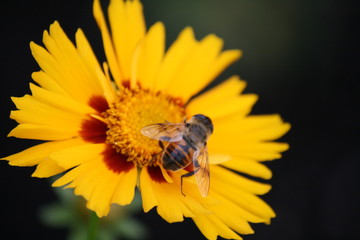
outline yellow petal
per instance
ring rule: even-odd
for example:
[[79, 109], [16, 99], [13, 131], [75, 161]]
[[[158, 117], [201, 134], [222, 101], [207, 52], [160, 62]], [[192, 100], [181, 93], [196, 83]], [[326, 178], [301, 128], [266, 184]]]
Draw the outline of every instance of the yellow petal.
[[95, 112], [89, 105], [78, 102], [73, 99], [47, 90], [30, 83], [30, 87], [32, 94], [33, 98], [43, 103], [53, 107], [56, 109], [61, 110], [72, 113], [79, 114], [83, 117], [83, 116], [88, 114], [95, 113]]
[[210, 153], [209, 156], [209, 163], [212, 164], [221, 164], [225, 162], [226, 162], [231, 159], [231, 156], [223, 154], [216, 154]]
[[163, 23], [157, 22], [150, 28], [146, 36], [141, 43], [139, 47], [139, 52], [140, 50], [138, 61], [137, 74], [136, 76], [142, 87], [146, 88], [153, 89], [155, 84], [155, 78], [158, 76], [159, 68], [163, 58], [165, 46], [165, 29]]
[[44, 72], [50, 76], [64, 90], [75, 99], [85, 102], [93, 95], [97, 95], [101, 94], [100, 88], [97, 79], [92, 76], [85, 64], [79, 56], [75, 47], [63, 31], [57, 21], [50, 26], [50, 33], [44, 30], [43, 41], [47, 49], [47, 50], [33, 43], [30, 44], [33, 55]]
[[58, 174], [67, 170], [61, 167], [54, 161], [49, 159], [46, 159], [42, 161], [37, 165], [36, 169], [32, 175], [32, 177], [45, 178], [47, 178]]
[[261, 222], [265, 222], [265, 223], [269, 222], [271, 218], [275, 217], [275, 213], [263, 200], [251, 193], [244, 191], [239, 191], [235, 186], [229, 187], [229, 184], [224, 184], [219, 180], [216, 179], [212, 181], [212, 190], [215, 196], [219, 195], [225, 198], [235, 204], [239, 208], [241, 208], [248, 213], [242, 216], [247, 217], [250, 219], [255, 220], [254, 222], [260, 222], [255, 219], [253, 219], [255, 215], [259, 219], [261, 219]]
[[124, 79], [124, 77], [122, 73], [119, 65], [118, 58], [116, 54], [109, 31], [107, 27], [105, 18], [103, 14], [99, 0], [94, 0], [93, 7], [93, 13], [99, 27], [101, 31], [102, 38], [104, 46], [105, 54], [110, 67], [110, 69], [116, 83], [117, 83], [119, 87]]
[[163, 62], [161, 64], [158, 77], [155, 83], [155, 90], [166, 90], [180, 70], [182, 66], [186, 61], [191, 52], [197, 45], [197, 41], [195, 40], [193, 31], [191, 27], [187, 27], [181, 32], [176, 40], [170, 47], [166, 54], [165, 54]]
[[55, 79], [53, 78], [48, 74], [42, 71], [38, 71], [31, 74], [33, 80], [41, 86], [41, 87], [54, 93], [57, 93], [61, 95], [67, 96], [69, 97], [70, 96], [64, 89], [61, 85], [57, 83]]
[[173, 179], [169, 176], [168, 172], [162, 167], [164, 166], [160, 166], [161, 171], [164, 178], [168, 183], [173, 183]]
[[149, 211], [158, 204], [157, 198], [153, 188], [152, 185], [152, 180], [146, 170], [147, 169], [143, 169], [141, 172], [140, 177], [140, 188], [142, 199], [142, 203], [144, 211], [147, 212]]
[[208, 142], [209, 151], [216, 153], [224, 153], [239, 157], [261, 161], [277, 159], [281, 157], [280, 151], [281, 152], [288, 150], [289, 145], [285, 143], [271, 142], [242, 142], [236, 141], [236, 136], [233, 137], [233, 139], [229, 138], [227, 139], [223, 139], [219, 137], [215, 137], [214, 133], [214, 137], [210, 140]]
[[[87, 201], [87, 207], [95, 212], [100, 217], [107, 215], [110, 209], [111, 203], [116, 203], [124, 205], [129, 203], [133, 200], [136, 181], [136, 167], [127, 172], [119, 174], [114, 172], [107, 167], [103, 160], [103, 156], [99, 155], [98, 153], [100, 149], [93, 150], [96, 148], [100, 148], [101, 143], [97, 146], [93, 146], [93, 149], [90, 149], [89, 144], [82, 149], [90, 152], [84, 157], [79, 155], [82, 147], [76, 149], [75, 155], [63, 160], [61, 164], [66, 164], [66, 166], [75, 165], [81, 161], [80, 165], [72, 169], [63, 176], [54, 182], [53, 186], [58, 187], [68, 184], [66, 188], [75, 188], [75, 194], [83, 196]], [[61, 158], [61, 155], [65, 155], [66, 151], [62, 151], [57, 157]], [[75, 160], [76, 156], [79, 156], [83, 161]], [[65, 163], [65, 161], [77, 161], [77, 163]], [[90, 154], [91, 151], [94, 154]]]
[[111, 171], [106, 168], [102, 168], [104, 169], [98, 170], [102, 172], [92, 191], [90, 198], [88, 200], [87, 207], [93, 210], [97, 213], [98, 217], [106, 216], [109, 212], [111, 203], [117, 203], [122, 205], [126, 205], [131, 203], [134, 197], [136, 181], [137, 172], [136, 168], [131, 169], [129, 172], [125, 173], [117, 174]]
[[142, 4], [138, 1], [117, 1], [111, 0], [108, 10], [109, 15], [109, 19], [112, 35], [114, 47], [120, 68], [122, 73], [125, 80], [129, 80], [130, 76], [132, 60], [134, 51], [140, 40], [144, 37], [146, 28], [145, 27], [145, 21], [143, 15]]
[[220, 74], [231, 64], [240, 58], [242, 54], [242, 50], [226, 50], [221, 53], [215, 60], [209, 68], [207, 74], [208, 75], [203, 78], [212, 80], [214, 79]]
[[179, 201], [180, 194], [181, 194], [178, 187], [176, 192], [174, 192], [174, 187], [169, 187], [169, 183], [159, 184], [155, 183], [151, 185], [153, 187], [155, 192], [156, 192], [157, 199], [159, 203], [157, 207], [157, 211], [160, 216], [168, 222], [170, 223], [183, 221], [183, 212], [181, 211], [181, 207], [179, 207], [183, 204]]
[[143, 203], [144, 211], [148, 211], [155, 206], [157, 206], [157, 210], [160, 216], [162, 216], [167, 222], [177, 222], [183, 220], [183, 216], [192, 217], [198, 214], [209, 214], [209, 211], [204, 208], [204, 207], [198, 200], [203, 200], [195, 183], [188, 182], [186, 179], [184, 182], [183, 189], [186, 194], [186, 198], [181, 194], [180, 179], [180, 174], [173, 178], [173, 183], [163, 182], [156, 182], [150, 177], [147, 171], [143, 169], [140, 178], [140, 187]]
[[[132, 34], [128, 34], [127, 36], [134, 39], [133, 42], [137, 43], [137, 39], [141, 39], [144, 36], [146, 29], [145, 21], [143, 13], [143, 7], [140, 1], [138, 0], [134, 0], [132, 1], [127, 1], [125, 2], [127, 14], [127, 18], [128, 30]], [[117, 0], [111, 0], [115, 2]]]
[[235, 114], [244, 116], [248, 114], [251, 110], [252, 107], [257, 100], [258, 99], [257, 95], [251, 94], [244, 94], [246, 95], [235, 96], [224, 99], [222, 101], [218, 101], [217, 103], [212, 105], [208, 105], [202, 112], [204, 114], [208, 116], [215, 121], [218, 119], [230, 116], [235, 115]]
[[106, 99], [108, 103], [111, 103], [115, 101], [117, 95], [116, 94], [116, 90], [110, 77], [108, 66], [106, 62], [104, 62], [103, 65], [104, 73], [99, 69], [97, 69], [95, 74], [97, 75], [100, 83], [103, 90], [103, 95]]
[[[220, 200], [221, 204], [217, 204], [210, 207], [210, 210], [223, 221], [231, 228], [242, 234], [249, 234], [254, 232], [248, 222], [257, 223], [262, 223], [267, 221], [270, 218], [267, 216], [258, 215], [247, 208], [243, 208], [242, 206], [235, 203], [230, 199], [227, 198], [227, 195], [232, 194], [231, 192], [226, 195], [221, 194], [223, 193], [218, 193], [215, 188], [213, 191], [213, 195]], [[238, 191], [235, 189], [233, 189], [233, 192]]]
[[199, 215], [195, 217], [194, 216], [193, 220], [199, 229], [207, 239], [212, 240], [216, 240], [218, 235], [219, 235], [225, 238], [234, 239], [243, 239], [235, 233], [215, 216], [213, 215]]
[[218, 101], [222, 101], [230, 97], [239, 96], [246, 86], [246, 82], [241, 80], [240, 80], [239, 76], [232, 76], [226, 80], [190, 101], [187, 107], [188, 111], [189, 111], [193, 114], [197, 113], [207, 107], [217, 103]]
[[[12, 98], [13, 101], [20, 110], [12, 111], [10, 117], [20, 123], [22, 124], [18, 126], [8, 135], [24, 138], [31, 138], [31, 134], [35, 133], [34, 137], [39, 136], [44, 136], [41, 138], [35, 138], [33, 139], [50, 140], [59, 140], [76, 136], [78, 131], [81, 127], [82, 122], [84, 117], [79, 114], [73, 114], [70, 112], [61, 110], [42, 103], [31, 96], [25, 96], [21, 98]], [[52, 132], [59, 136], [45, 136], [46, 134], [50, 134]], [[42, 131], [37, 133], [36, 129]]]
[[65, 169], [69, 169], [81, 164], [87, 161], [93, 160], [95, 158], [99, 158], [101, 157], [101, 153], [103, 152], [105, 148], [105, 144], [97, 144], [89, 143], [91, 144], [87, 144], [76, 146], [65, 148], [61, 150], [54, 152], [53, 153], [49, 155], [50, 159], [54, 160], [58, 165]]
[[32, 53], [33, 56], [43, 71], [44, 72], [60, 86], [64, 91], [71, 96], [76, 96], [76, 89], [74, 92], [74, 90], [68, 81], [69, 81], [68, 76], [64, 76], [64, 73], [54, 57], [47, 51], [42, 47], [38, 45], [33, 42], [30, 42], [30, 46]]
[[207, 74], [210, 67], [214, 62], [220, 53], [223, 43], [222, 39], [219, 38], [214, 35], [209, 35], [204, 38], [192, 52], [187, 56], [186, 61], [182, 65], [177, 74], [169, 86], [167, 90], [170, 95], [174, 96], [178, 96], [182, 97], [185, 101], [202, 89], [214, 78], [209, 79]]
[[98, 217], [102, 217], [107, 215], [110, 209], [111, 201], [116, 189], [118, 181], [117, 182], [118, 175], [113, 173], [108, 170], [104, 169], [97, 169], [97, 171], [101, 171], [101, 174], [95, 184], [91, 196], [86, 205], [91, 210], [95, 211]]
[[[79, 55], [77, 50], [72, 42], [68, 38], [62, 29], [56, 20], [50, 27], [50, 36], [45, 33], [43, 39], [43, 41], [48, 50], [55, 58], [60, 66], [65, 70], [64, 72], [68, 73], [71, 78], [77, 80], [72, 83], [70, 79], [64, 81], [69, 81], [70, 86], [80, 88], [82, 94], [86, 94], [85, 100], [89, 99], [93, 94], [97, 95], [101, 94], [101, 89], [95, 75], [93, 73], [93, 69], [99, 66], [95, 62], [95, 65], [87, 66], [84, 61]], [[92, 56], [86, 56], [89, 58], [84, 60], [86, 61], [96, 58], [92, 52]], [[86, 43], [84, 40], [80, 43]], [[89, 47], [84, 45], [83, 47]]]
[[183, 221], [184, 211], [182, 210], [186, 209], [186, 212], [190, 212], [189, 211], [183, 204], [175, 195], [176, 194], [171, 193], [166, 196], [166, 192], [168, 192], [169, 188], [163, 188], [157, 185], [156, 184], [155, 189], [159, 203], [157, 207], [157, 213], [164, 219], [168, 222], [170, 223]]
[[288, 149], [288, 144], [265, 141], [263, 140], [274, 140], [281, 136], [289, 130], [290, 125], [282, 122], [281, 118], [277, 114], [272, 115], [254, 116], [244, 117], [237, 114], [223, 118], [213, 120], [215, 130], [209, 141], [209, 148], [212, 152], [221, 153], [225, 153], [240, 157], [243, 159], [263, 161], [276, 159], [281, 157], [280, 153]]
[[235, 204], [229, 201], [221, 195], [216, 195], [222, 202], [222, 204], [214, 205], [211, 209], [216, 217], [226, 224], [229, 228], [234, 230], [242, 234], [250, 234], [255, 233], [248, 222], [255, 222], [259, 223], [264, 221], [262, 218], [244, 210]]
[[[56, 118], [56, 116], [60, 117], [62, 115], [52, 112], [47, 119], [46, 116], [43, 112], [30, 111], [32, 110], [30, 109], [26, 110], [22, 110], [12, 111], [10, 117], [20, 123], [23, 126], [18, 126], [18, 129], [8, 135], [17, 137], [14, 132], [20, 133], [20, 128], [31, 131], [31, 129], [39, 128], [40, 129], [44, 129], [44, 131], [52, 131], [53, 128], [54, 133], [57, 133], [71, 136], [72, 137], [77, 135], [77, 131], [79, 130], [80, 122], [76, 117], [70, 116], [65, 115], [63, 119]], [[67, 129], [55, 129], [60, 127], [59, 125]], [[72, 125], [71, 120], [74, 120]], [[39, 114], [37, 116], [33, 114]], [[56, 140], [55, 138], [51, 140]], [[51, 136], [48, 137], [51, 138]], [[27, 133], [22, 133], [25, 134]]]
[[208, 218], [206, 216], [202, 215], [198, 215], [192, 218], [194, 222], [205, 237], [210, 240], [216, 240], [218, 235], [218, 233], [212, 225]]
[[267, 184], [257, 182], [246, 178], [240, 175], [218, 166], [212, 164], [211, 169], [211, 179], [221, 179], [221, 182], [217, 181], [211, 181], [212, 187], [219, 185], [233, 193], [234, 189], [237, 189], [237, 191], [243, 191], [255, 194], [264, 194], [268, 192], [271, 188], [271, 186]]
[[95, 74], [94, 73], [99, 69], [101, 69], [100, 65], [86, 37], [81, 29], [78, 29], [75, 35], [77, 50], [79, 56], [85, 65], [85, 66], [90, 73], [92, 73], [90, 75], [96, 82], [96, 78], [94, 78]]
[[80, 145], [85, 143], [79, 139], [70, 139], [70, 140], [50, 142], [43, 143], [29, 148], [21, 152], [2, 158], [2, 160], [8, 160], [10, 165], [19, 166], [33, 166], [37, 164], [46, 159], [52, 153], [67, 147], [75, 146]]
[[[111, 83], [110, 78], [107, 78], [102, 71], [102, 70], [89, 43], [81, 29], [76, 32], [76, 39], [77, 49], [78, 53], [88, 70], [90, 74], [91, 79], [98, 84], [101, 91], [102, 95], [106, 96], [107, 100], [110, 102], [112, 101], [115, 94], [113, 89], [110, 85]], [[108, 68], [105, 68], [104, 71], [107, 72]]]
[[232, 158], [231, 160], [223, 163], [222, 165], [223, 165], [231, 169], [256, 177], [259, 177], [265, 179], [269, 179], [272, 177], [272, 173], [270, 169], [265, 166], [265, 165], [255, 161], [246, 159], [236, 158]]
[[[229, 228], [229, 226], [225, 223], [224, 223], [222, 219], [221, 219], [216, 215], [208, 215], [207, 217], [210, 221], [212, 225], [216, 230], [218, 234], [219, 235], [227, 239], [242, 239], [242, 238]], [[246, 234], [253, 233], [252, 229], [251, 231]], [[239, 225], [239, 222], [238, 223]]]
[[14, 137], [28, 139], [33, 139], [49, 141], [56, 140], [64, 140], [72, 138], [78, 136], [72, 131], [67, 129], [63, 129], [46, 126], [42, 125], [30, 124], [23, 123], [25, 124], [20, 124], [11, 131], [8, 135], [8, 137]]
[[122, 205], [126, 205], [132, 202], [133, 199], [135, 194], [135, 189], [137, 178], [137, 168], [134, 167], [128, 172], [120, 174], [117, 177], [117, 184], [114, 195], [113, 196], [111, 201], [112, 203], [116, 203]]
[[77, 186], [76, 190], [75, 188], [75, 192], [78, 196], [77, 192], [80, 191], [81, 195], [85, 197], [85, 199], [89, 199], [94, 183], [95, 182], [97, 181], [97, 178], [100, 173], [101, 172], [97, 171], [96, 164], [98, 164], [99, 163], [95, 160], [91, 161], [89, 161], [79, 166], [72, 169], [65, 174], [54, 182], [51, 186], [58, 187], [63, 186], [73, 182], [76, 178], [77, 184], [71, 187]]
[[220, 138], [227, 138], [231, 136], [236, 136], [238, 140], [251, 141], [270, 140], [274, 140], [284, 135], [290, 128], [290, 124], [284, 122], [278, 114], [274, 114], [270, 115], [263, 115], [249, 116], [245, 118], [235, 115], [222, 120], [216, 121], [216, 129], [217, 133]]

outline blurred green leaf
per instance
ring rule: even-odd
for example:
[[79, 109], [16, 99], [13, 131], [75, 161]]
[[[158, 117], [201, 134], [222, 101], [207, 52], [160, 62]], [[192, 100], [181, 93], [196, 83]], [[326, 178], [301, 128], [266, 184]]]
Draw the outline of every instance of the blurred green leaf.
[[[67, 189], [55, 188], [53, 189], [59, 200], [59, 203], [53, 203], [43, 207], [40, 212], [40, 219], [45, 225], [57, 228], [67, 228], [69, 232], [67, 240], [88, 240], [89, 230], [94, 227], [92, 224], [94, 213], [86, 209], [84, 198], [77, 196], [75, 196], [72, 189]], [[133, 217], [133, 215], [142, 209], [141, 196], [137, 191], [132, 204], [125, 206], [113, 205], [108, 216], [97, 220], [96, 222], [97, 234], [97, 239], [104, 240], [133, 239], [147, 239], [148, 234], [148, 230], [140, 221]]]

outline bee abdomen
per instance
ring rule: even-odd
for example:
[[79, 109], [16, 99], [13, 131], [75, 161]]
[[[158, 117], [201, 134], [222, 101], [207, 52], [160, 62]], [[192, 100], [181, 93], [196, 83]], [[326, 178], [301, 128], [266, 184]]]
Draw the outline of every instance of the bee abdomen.
[[173, 143], [169, 144], [167, 148], [165, 150], [163, 157], [163, 167], [168, 170], [175, 171], [179, 170], [185, 167], [190, 164], [192, 160], [191, 155], [191, 150], [192, 150], [188, 144], [184, 141], [180, 143]]

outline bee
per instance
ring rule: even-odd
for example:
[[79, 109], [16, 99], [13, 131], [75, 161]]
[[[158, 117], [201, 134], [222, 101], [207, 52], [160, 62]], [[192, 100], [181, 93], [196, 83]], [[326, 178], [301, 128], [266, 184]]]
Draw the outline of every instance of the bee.
[[[163, 168], [167, 170], [176, 171], [183, 169], [193, 163], [193, 171], [190, 172], [181, 176], [181, 193], [185, 196], [182, 189], [183, 177], [188, 177], [195, 175], [197, 185], [202, 196], [205, 197], [208, 195], [210, 184], [210, 179], [209, 164], [207, 146], [207, 141], [209, 137], [213, 132], [213, 125], [210, 118], [201, 114], [193, 115], [189, 121], [185, 121], [182, 123], [159, 123], [146, 126], [141, 129], [142, 134], [148, 137], [159, 140], [159, 144], [162, 149], [160, 153], [156, 155], [161, 160]], [[165, 146], [163, 142], [166, 142]]]

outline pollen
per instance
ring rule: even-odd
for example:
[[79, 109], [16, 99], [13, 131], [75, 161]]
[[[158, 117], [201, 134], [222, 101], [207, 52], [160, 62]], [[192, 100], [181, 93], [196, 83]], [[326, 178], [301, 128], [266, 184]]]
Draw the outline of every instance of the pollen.
[[144, 90], [139, 87], [132, 89], [122, 87], [117, 98], [103, 114], [108, 126], [106, 141], [109, 144], [119, 153], [125, 156], [127, 160], [135, 163], [138, 167], [151, 166], [155, 166], [159, 164], [154, 157], [162, 151], [158, 141], [147, 137], [141, 134], [141, 129], [145, 126], [150, 124], [168, 122], [182, 122], [185, 117], [185, 112], [184, 105], [181, 99], [174, 98], [161, 92], [153, 92], [149, 90]]

